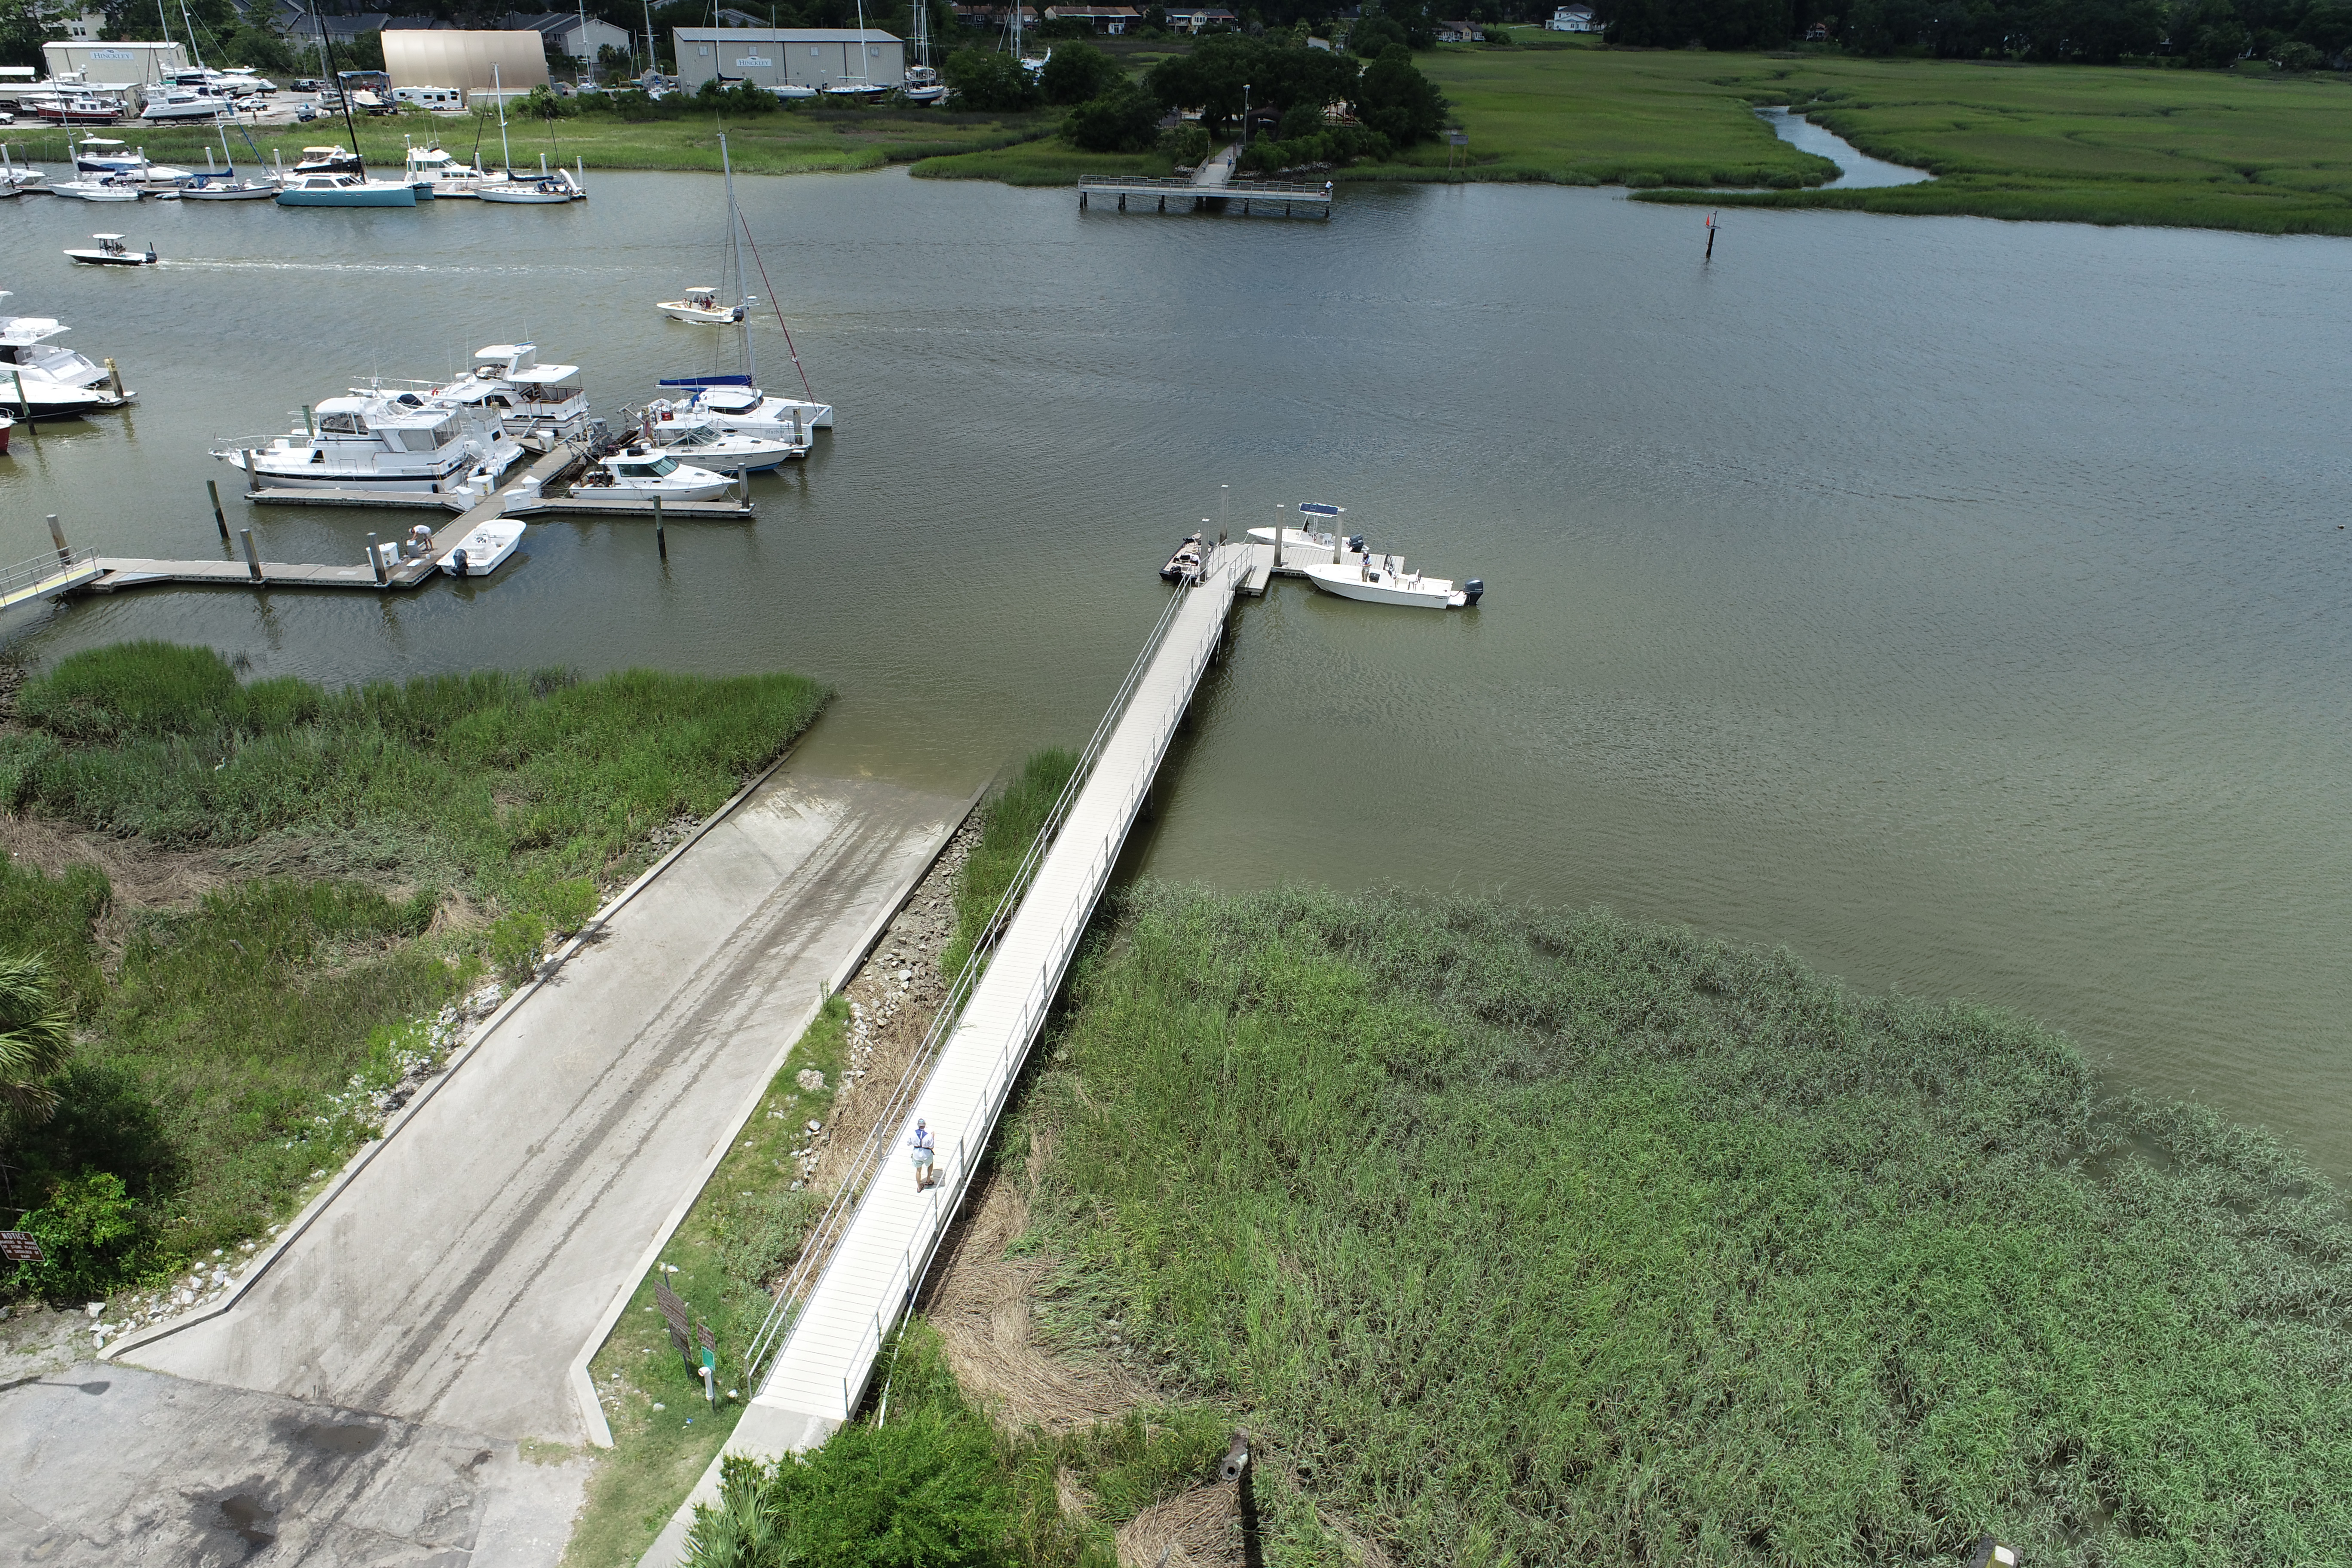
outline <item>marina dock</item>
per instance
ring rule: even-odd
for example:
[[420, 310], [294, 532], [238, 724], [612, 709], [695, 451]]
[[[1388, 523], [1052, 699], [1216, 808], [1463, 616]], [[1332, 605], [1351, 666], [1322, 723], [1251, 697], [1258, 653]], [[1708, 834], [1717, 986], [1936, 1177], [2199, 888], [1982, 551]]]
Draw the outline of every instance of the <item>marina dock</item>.
[[[543, 491], [584, 460], [578, 449], [558, 444], [487, 497], [326, 488], [247, 489], [242, 499], [256, 505], [375, 508], [458, 513], [434, 531], [429, 552], [379, 566], [366, 560], [350, 566], [264, 561], [249, 529], [237, 531], [242, 558], [199, 560], [101, 557], [92, 551], [69, 551], [51, 518], [55, 552], [0, 572], [0, 612], [38, 599], [167, 584], [357, 589], [383, 593], [415, 588], [433, 575], [460, 542], [482, 523], [500, 517], [618, 516], [683, 521], [744, 521], [755, 514], [745, 486], [735, 500], [661, 502], [629, 495], [546, 495]], [[224, 544], [231, 542], [227, 521], [216, 512]]]
[[[1225, 545], [1212, 552], [1199, 578], [1179, 586], [1097, 730], [1031, 861], [1006, 900], [1019, 899], [977, 978], [969, 968], [933, 1024], [938, 1050], [926, 1077], [918, 1070], [885, 1111], [867, 1147], [861, 1191], [850, 1184], [803, 1247], [803, 1267], [786, 1281], [769, 1325], [746, 1356], [763, 1376], [724, 1453], [768, 1460], [814, 1447], [847, 1420], [861, 1403], [887, 1336], [917, 1295], [933, 1255], [965, 1199], [993, 1129], [1204, 672], [1222, 642], [1237, 588], [1254, 563], [1248, 547]], [[716, 1500], [720, 1460], [717, 1459], [642, 1563], [667, 1566], [679, 1562], [694, 1506]], [[918, 1116], [936, 1131], [937, 1151], [932, 1186], [916, 1193], [902, 1142]]]

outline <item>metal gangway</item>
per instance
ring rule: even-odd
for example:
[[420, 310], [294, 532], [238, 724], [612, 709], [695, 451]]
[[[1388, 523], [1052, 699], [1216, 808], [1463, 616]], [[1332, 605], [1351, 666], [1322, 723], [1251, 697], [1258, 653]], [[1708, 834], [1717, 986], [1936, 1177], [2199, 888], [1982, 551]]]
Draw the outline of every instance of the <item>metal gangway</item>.
[[[933, 1257], [965, 1198], [994, 1128], [1201, 679], [1218, 647], [1237, 591], [1255, 558], [1245, 543], [1214, 549], [1197, 577], [1181, 584], [1117, 694], [899, 1085], [887, 1103], [842, 1188], [813, 1229], [762, 1329], [746, 1352], [744, 1373], [757, 1390], [729, 1444], [642, 1561], [640, 1568], [668, 1568], [680, 1562], [695, 1507], [717, 1501], [720, 1464], [730, 1455], [769, 1460], [819, 1445], [857, 1410], [889, 1332], [916, 1298]], [[919, 1116], [935, 1132], [934, 1183], [918, 1194], [905, 1142]]]

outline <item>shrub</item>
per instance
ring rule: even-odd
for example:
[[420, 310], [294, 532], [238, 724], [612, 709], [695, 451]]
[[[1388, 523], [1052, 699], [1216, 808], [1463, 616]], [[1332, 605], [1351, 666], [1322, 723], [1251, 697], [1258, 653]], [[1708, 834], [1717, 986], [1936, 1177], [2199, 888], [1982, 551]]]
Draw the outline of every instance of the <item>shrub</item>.
[[89, 1172], [58, 1184], [40, 1208], [26, 1214], [19, 1227], [35, 1236], [45, 1255], [43, 1261], [17, 1265], [11, 1281], [12, 1293], [29, 1293], [58, 1305], [103, 1298], [127, 1276], [138, 1236], [135, 1208], [120, 1178], [104, 1172]]
[[1123, 84], [1111, 92], [1073, 109], [1064, 121], [1063, 135], [1082, 150], [1098, 153], [1141, 153], [1153, 148], [1158, 137], [1159, 105], [1150, 95], [1132, 84]]
[[531, 910], [517, 910], [499, 919], [491, 926], [488, 936], [489, 957], [499, 974], [511, 984], [520, 984], [529, 979], [536, 971], [547, 932], [545, 919]]
[[574, 117], [581, 111], [577, 101], [556, 94], [545, 84], [537, 86], [512, 105], [512, 113], [524, 118], [537, 118], [548, 121]]
[[1197, 124], [1184, 123], [1168, 129], [1160, 134], [1157, 149], [1177, 164], [1196, 166], [1209, 155], [1211, 143], [1208, 132]]
[[1009, 112], [1033, 108], [1043, 100], [1041, 91], [1025, 68], [1009, 55], [966, 47], [950, 54], [942, 68], [942, 79], [950, 89], [951, 108], [986, 112]]
[[1075, 105], [1107, 95], [1125, 79], [1123, 71], [1110, 57], [1088, 42], [1056, 45], [1038, 78], [1038, 87], [1046, 104]]
[[59, 999], [49, 964], [38, 955], [0, 953], [0, 1128], [11, 1123], [37, 1123], [48, 1118], [57, 1101], [56, 1089], [49, 1080], [62, 1068], [72, 1047], [72, 1016]]

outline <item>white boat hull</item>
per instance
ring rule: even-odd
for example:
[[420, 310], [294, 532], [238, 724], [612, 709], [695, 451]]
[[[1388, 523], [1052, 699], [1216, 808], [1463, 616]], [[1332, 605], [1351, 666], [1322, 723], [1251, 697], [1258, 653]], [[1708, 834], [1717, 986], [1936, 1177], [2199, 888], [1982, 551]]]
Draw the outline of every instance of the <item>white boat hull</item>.
[[[1284, 528], [1282, 544], [1286, 565], [1300, 563], [1316, 559], [1329, 563], [1337, 542], [1333, 536], [1289, 528]], [[1250, 539], [1260, 544], [1273, 544], [1275, 529], [1266, 527], [1249, 529]]]
[[524, 535], [526, 525], [519, 520], [497, 519], [479, 525], [459, 540], [439, 562], [442, 572], [459, 576], [488, 576], [511, 555]]
[[1301, 569], [1313, 586], [1325, 593], [1360, 602], [1407, 607], [1439, 609], [1465, 607], [1473, 601], [1450, 580], [1424, 578], [1413, 574], [1400, 574], [1353, 565], [1307, 564]]
[[741, 308], [723, 309], [707, 309], [688, 304], [681, 301], [660, 302], [656, 308], [673, 320], [691, 324], [733, 325], [742, 319]]
[[64, 182], [47, 188], [55, 195], [70, 199], [95, 202], [136, 202], [142, 194], [139, 190], [130, 187], [86, 184], [79, 182]]

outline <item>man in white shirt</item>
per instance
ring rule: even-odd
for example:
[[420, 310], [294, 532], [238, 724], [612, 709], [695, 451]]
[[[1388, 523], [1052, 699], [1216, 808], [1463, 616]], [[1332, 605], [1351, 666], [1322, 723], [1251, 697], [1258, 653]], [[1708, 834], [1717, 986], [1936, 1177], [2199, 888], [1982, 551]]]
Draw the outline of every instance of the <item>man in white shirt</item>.
[[918, 1193], [923, 1192], [929, 1184], [935, 1151], [934, 1136], [928, 1131], [924, 1120], [919, 1118], [908, 1142], [911, 1151]]

